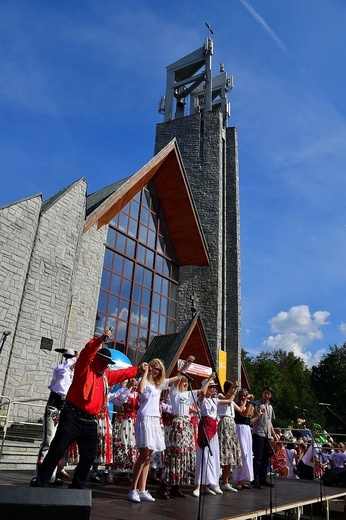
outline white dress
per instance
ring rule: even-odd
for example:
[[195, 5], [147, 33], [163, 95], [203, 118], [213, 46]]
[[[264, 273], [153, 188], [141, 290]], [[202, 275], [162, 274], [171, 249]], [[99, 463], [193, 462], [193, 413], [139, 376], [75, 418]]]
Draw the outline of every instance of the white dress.
[[160, 398], [162, 390], [168, 389], [169, 383], [169, 379], [166, 379], [164, 385], [159, 388], [147, 380], [143, 393], [140, 394], [139, 399], [139, 408], [137, 414], [135, 429], [136, 435], [136, 442], [137, 448], [148, 448], [154, 451], [163, 451], [165, 448], [164, 433], [160, 421]]
[[[212, 485], [216, 486], [219, 485], [220, 473], [220, 465], [219, 442], [217, 432], [209, 441], [211, 452], [207, 447], [203, 449], [198, 446], [196, 458], [195, 481], [195, 485]], [[204, 398], [202, 402], [200, 402], [200, 409], [201, 415], [215, 419], [217, 418], [217, 407], [219, 399]]]

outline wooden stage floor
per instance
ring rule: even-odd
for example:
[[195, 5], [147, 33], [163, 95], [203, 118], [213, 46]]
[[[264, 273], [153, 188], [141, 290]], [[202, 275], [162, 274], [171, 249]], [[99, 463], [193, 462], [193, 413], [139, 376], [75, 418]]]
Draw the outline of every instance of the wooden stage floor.
[[[156, 499], [153, 503], [143, 502], [138, 504], [130, 502], [127, 498], [129, 486], [123, 484], [87, 485], [92, 491], [92, 504], [90, 516], [90, 520], [128, 520], [134, 517], [153, 520], [177, 519], [192, 520], [236, 520], [256, 519], [269, 515], [289, 511], [298, 519], [302, 513], [304, 518], [328, 519], [333, 520], [345, 519], [345, 506], [346, 488], [342, 487], [320, 486], [319, 482], [282, 479], [276, 478], [275, 485], [270, 494], [270, 488], [243, 490], [237, 493], [226, 492], [222, 495], [210, 496], [202, 496], [199, 509], [199, 499], [192, 496], [192, 487], [183, 488], [187, 495], [185, 499], [178, 498], [166, 500], [162, 500], [155, 495], [157, 487], [149, 484], [148, 488]], [[0, 486], [9, 486], [28, 487], [33, 471], [23, 470], [0, 470]], [[66, 493], [79, 491], [67, 489], [68, 479], [63, 488], [45, 488], [45, 493], [51, 493], [53, 499], [58, 498], [62, 503]], [[322, 502], [330, 504], [329, 511], [320, 508], [322, 497]], [[29, 488], [31, 492], [39, 492], [38, 488]], [[315, 503], [313, 514], [309, 505]], [[63, 520], [68, 520], [67, 515], [62, 514]], [[8, 520], [2, 517], [0, 503], [0, 514], [1, 520]], [[13, 516], [9, 520], [16, 520]]]

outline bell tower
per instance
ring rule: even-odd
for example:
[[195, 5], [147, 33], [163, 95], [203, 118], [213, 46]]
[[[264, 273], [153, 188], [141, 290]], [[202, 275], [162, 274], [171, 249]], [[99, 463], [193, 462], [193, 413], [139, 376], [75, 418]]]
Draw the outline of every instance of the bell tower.
[[227, 353], [227, 378], [241, 380], [241, 348], [240, 327], [241, 309], [240, 286], [240, 245], [238, 148], [237, 129], [228, 125], [231, 107], [226, 95], [233, 89], [233, 77], [225, 73], [224, 64], [220, 64], [219, 74], [213, 77], [212, 69], [213, 41], [208, 35], [203, 46], [167, 67], [166, 92], [159, 104], [159, 111], [164, 117], [164, 122], [156, 126], [155, 154], [159, 152], [167, 143], [176, 138], [207, 243], [211, 260], [210, 267], [181, 267], [177, 317], [178, 327], [182, 327], [190, 317], [192, 296], [201, 315], [210, 347], [217, 367], [224, 355], [219, 356], [219, 350]]

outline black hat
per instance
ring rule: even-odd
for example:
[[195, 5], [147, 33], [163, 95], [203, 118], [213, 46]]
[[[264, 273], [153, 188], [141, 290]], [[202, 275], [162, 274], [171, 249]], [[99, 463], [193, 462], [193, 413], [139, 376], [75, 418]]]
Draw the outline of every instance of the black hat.
[[111, 351], [107, 348], [103, 348], [99, 349], [96, 355], [101, 358], [104, 362], [107, 362], [107, 364], [113, 364], [117, 363], [111, 358]]
[[67, 360], [68, 359], [75, 357], [75, 351], [73, 349], [69, 348], [67, 348], [63, 354], [63, 358], [64, 356]]

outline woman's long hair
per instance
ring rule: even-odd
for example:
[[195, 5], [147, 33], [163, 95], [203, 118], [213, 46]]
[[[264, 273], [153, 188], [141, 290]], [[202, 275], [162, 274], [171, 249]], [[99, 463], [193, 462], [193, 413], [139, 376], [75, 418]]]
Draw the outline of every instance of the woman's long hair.
[[[147, 380], [153, 384], [157, 387], [163, 386], [164, 383], [166, 378], [165, 368], [163, 363], [162, 360], [161, 360], [157, 358], [153, 358], [149, 363], [149, 369], [148, 373]], [[160, 369], [160, 372], [155, 371], [153, 372], [151, 368], [156, 367]]]

